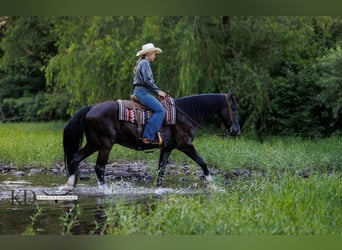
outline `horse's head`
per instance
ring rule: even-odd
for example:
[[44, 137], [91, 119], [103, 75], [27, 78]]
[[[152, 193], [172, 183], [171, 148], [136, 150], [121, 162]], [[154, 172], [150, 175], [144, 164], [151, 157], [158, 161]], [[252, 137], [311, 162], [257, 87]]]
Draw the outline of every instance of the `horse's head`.
[[241, 132], [239, 122], [238, 120], [237, 103], [233, 90], [230, 90], [228, 94], [227, 95], [227, 105], [228, 121], [231, 121], [227, 123], [230, 124], [226, 127], [227, 131], [227, 134], [230, 136], [238, 136]]

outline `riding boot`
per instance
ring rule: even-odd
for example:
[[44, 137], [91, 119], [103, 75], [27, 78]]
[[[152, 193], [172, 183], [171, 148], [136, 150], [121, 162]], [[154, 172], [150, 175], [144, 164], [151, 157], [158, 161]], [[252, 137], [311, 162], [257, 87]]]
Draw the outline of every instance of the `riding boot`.
[[159, 131], [157, 134], [157, 140], [152, 140], [147, 138], [143, 138], [142, 141], [143, 144], [149, 144], [161, 146], [163, 145], [163, 139]]

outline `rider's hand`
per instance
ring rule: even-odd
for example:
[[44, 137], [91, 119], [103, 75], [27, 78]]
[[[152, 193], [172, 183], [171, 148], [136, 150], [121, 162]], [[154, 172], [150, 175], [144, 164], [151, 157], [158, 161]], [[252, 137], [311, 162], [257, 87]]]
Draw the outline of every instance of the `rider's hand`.
[[167, 96], [167, 95], [168, 94], [163, 91], [159, 91], [158, 95], [164, 98]]

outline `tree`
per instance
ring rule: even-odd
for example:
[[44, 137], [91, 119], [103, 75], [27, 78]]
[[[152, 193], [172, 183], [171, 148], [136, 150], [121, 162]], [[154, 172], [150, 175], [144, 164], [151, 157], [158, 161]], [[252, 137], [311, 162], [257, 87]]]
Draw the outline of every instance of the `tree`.
[[4, 109], [14, 110], [14, 113], [24, 119], [33, 119], [37, 114], [41, 100], [39, 93], [45, 92], [45, 85], [44, 68], [50, 57], [56, 53], [54, 44], [54, 40], [50, 35], [51, 24], [48, 18], [36, 17], [9, 17], [5, 19], [6, 25], [3, 38], [2, 37], [0, 47], [3, 53], [0, 59], [0, 70], [4, 73], [0, 80], [0, 87], [1, 91], [0, 98], [0, 102], [4, 104]]
[[328, 129], [328, 134], [335, 132], [341, 132], [342, 122], [342, 60], [342, 50], [340, 45], [335, 49], [331, 49], [328, 54], [319, 59], [318, 66], [321, 71], [321, 75], [318, 82], [319, 86], [322, 88], [321, 91], [317, 97], [317, 100], [320, 101], [325, 108], [325, 114], [322, 118]]
[[72, 17], [62, 20], [56, 25], [55, 32], [58, 37], [58, 54], [50, 60], [46, 73], [49, 85], [56, 91], [67, 91], [70, 101], [68, 104], [69, 113], [72, 113], [81, 106], [91, 104], [109, 99], [123, 98], [127, 98], [131, 88], [134, 61], [134, 51], [136, 50], [135, 37], [140, 21], [134, 17]]
[[341, 123], [340, 70], [340, 44], [342, 40], [342, 17], [237, 16], [191, 16], [103, 17], [99, 16], [85, 17], [0, 17], [0, 105], [7, 109], [7, 115], [18, 115], [32, 119], [47, 117], [54, 119], [65, 119], [81, 107], [107, 100], [128, 98], [132, 92], [133, 70], [137, 60], [136, 53], [144, 43], [152, 42], [164, 51], [152, 65], [156, 83], [175, 97], [203, 93], [214, 92], [227, 93], [229, 88], [233, 88], [238, 99], [240, 122], [244, 132], [259, 135], [273, 134], [306, 136], [327, 135], [339, 130]]

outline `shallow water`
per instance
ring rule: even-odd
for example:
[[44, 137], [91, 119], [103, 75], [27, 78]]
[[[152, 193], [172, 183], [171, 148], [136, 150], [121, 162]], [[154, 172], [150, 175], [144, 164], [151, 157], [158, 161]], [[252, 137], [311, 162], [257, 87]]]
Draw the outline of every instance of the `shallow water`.
[[[75, 189], [71, 191], [62, 191], [60, 187], [66, 182], [66, 176], [53, 176], [46, 174], [39, 174], [32, 176], [24, 175], [26, 176], [0, 175], [0, 235], [12, 235], [23, 234], [27, 228], [31, 225], [33, 216], [38, 213], [38, 208], [42, 210], [34, 226], [35, 234], [59, 234], [63, 233], [63, 217], [77, 206], [82, 211], [78, 219], [77, 217], [77, 224], [73, 226], [72, 234], [90, 234], [95, 233], [96, 224], [101, 223], [105, 218], [104, 208], [123, 200], [130, 204], [155, 202], [168, 195], [194, 195], [206, 192], [203, 182], [197, 178], [193, 178], [181, 176], [170, 176], [164, 180], [166, 188], [155, 188], [152, 181], [110, 181], [103, 187], [99, 187], [95, 177], [91, 177], [86, 181], [80, 181]], [[66, 198], [69, 200], [60, 200], [61, 196], [62, 199]], [[44, 200], [40, 200], [43, 196]]]

